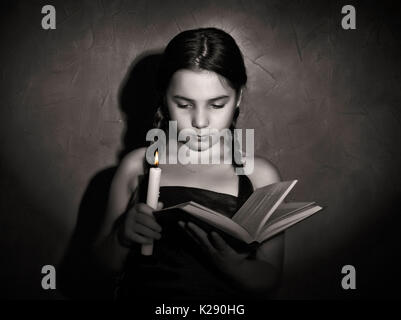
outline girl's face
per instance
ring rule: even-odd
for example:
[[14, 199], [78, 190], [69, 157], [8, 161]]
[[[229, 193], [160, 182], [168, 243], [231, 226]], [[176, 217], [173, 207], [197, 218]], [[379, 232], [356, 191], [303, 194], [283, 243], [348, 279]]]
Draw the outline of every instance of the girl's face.
[[176, 71], [171, 79], [169, 86], [166, 93], [166, 100], [171, 121], [176, 119], [178, 132], [184, 129], [193, 129], [197, 136], [190, 140], [186, 145], [193, 150], [202, 151], [208, 149], [219, 141], [218, 135], [213, 131], [230, 128], [237, 103], [236, 94], [235, 90], [228, 85], [224, 78], [213, 72], [204, 70], [196, 71], [184, 69]]

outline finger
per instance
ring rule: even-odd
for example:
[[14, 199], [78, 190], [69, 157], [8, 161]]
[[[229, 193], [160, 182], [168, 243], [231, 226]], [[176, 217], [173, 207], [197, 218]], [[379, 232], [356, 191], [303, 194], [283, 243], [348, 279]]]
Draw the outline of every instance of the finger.
[[211, 234], [212, 243], [216, 249], [222, 252], [233, 253], [234, 253], [234, 251], [227, 243], [218, 233], [213, 231]]
[[160, 202], [158, 202], [157, 209], [157, 210], [161, 210], [164, 206], [164, 203]]
[[137, 224], [134, 229], [133, 231], [138, 234], [146, 237], [158, 240], [161, 238], [161, 234], [151, 229], [146, 226], [139, 224]]
[[202, 246], [201, 242], [198, 239], [195, 235], [193, 235], [191, 231], [186, 227], [186, 223], [182, 221], [178, 221], [178, 225], [182, 228], [187, 235], [195, 241], [198, 245]]
[[135, 207], [136, 211], [139, 212], [145, 213], [149, 215], [153, 215], [152, 214], [154, 210], [153, 208], [148, 205], [144, 203], [138, 203]]
[[211, 254], [216, 253], [216, 249], [214, 247], [210, 242], [208, 238], [208, 236], [206, 232], [194, 224], [190, 222], [187, 225], [188, 229], [201, 243]]
[[229, 256], [235, 259], [240, 260], [244, 259], [249, 255], [247, 252], [241, 253], [238, 252], [233, 248], [216, 232], [212, 232], [211, 236], [212, 238], [212, 242], [222, 255]]
[[151, 216], [144, 213], [138, 213], [136, 217], [136, 220], [137, 224], [141, 224], [146, 226], [155, 231], [160, 232], [162, 231], [162, 227], [159, 225], [154, 217], [155, 216]]
[[188, 236], [200, 247], [201, 247], [202, 250], [207, 250], [207, 248], [205, 246], [196, 235], [187, 228], [185, 228], [185, 231]]
[[143, 236], [136, 233], [132, 231], [128, 233], [127, 236], [126, 236], [129, 241], [141, 244], [151, 244], [153, 243], [153, 239], [146, 237]]

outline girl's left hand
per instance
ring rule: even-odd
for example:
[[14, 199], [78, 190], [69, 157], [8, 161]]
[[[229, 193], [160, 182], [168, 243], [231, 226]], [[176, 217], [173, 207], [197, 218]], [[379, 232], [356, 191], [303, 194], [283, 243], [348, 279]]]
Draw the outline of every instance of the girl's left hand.
[[218, 233], [213, 231], [209, 234], [195, 224], [191, 222], [186, 223], [182, 221], [178, 221], [179, 225], [190, 235], [195, 242], [199, 244], [206, 254], [207, 253], [209, 255], [213, 263], [222, 271], [229, 274], [234, 272], [245, 260], [248, 255], [247, 253], [239, 253], [230, 246], [227, 243]]

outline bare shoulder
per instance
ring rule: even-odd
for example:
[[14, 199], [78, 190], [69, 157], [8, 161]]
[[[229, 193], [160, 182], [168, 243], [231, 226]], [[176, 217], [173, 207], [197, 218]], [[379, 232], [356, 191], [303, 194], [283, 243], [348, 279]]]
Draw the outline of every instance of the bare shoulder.
[[254, 157], [254, 167], [252, 173], [249, 174], [248, 177], [251, 181], [254, 188], [255, 189], [277, 182], [281, 180], [280, 174], [278, 170], [274, 164], [268, 160], [264, 158], [260, 157]]
[[126, 155], [122, 160], [118, 169], [117, 173], [119, 177], [126, 181], [130, 187], [136, 181], [138, 176], [144, 174], [144, 160], [146, 152], [146, 147], [142, 148], [136, 149]]
[[113, 223], [126, 209], [133, 192], [138, 184], [139, 176], [144, 172], [144, 157], [146, 152], [146, 148], [141, 148], [132, 151], [125, 156], [118, 167], [111, 184], [108, 200], [106, 217], [101, 231], [100, 232], [100, 237], [110, 234]]
[[146, 152], [146, 148], [144, 146], [143, 148], [139, 148], [132, 151], [127, 154], [122, 160], [120, 166], [124, 171], [133, 172], [131, 171], [137, 172], [141, 170], [143, 174], [144, 166], [144, 160]]

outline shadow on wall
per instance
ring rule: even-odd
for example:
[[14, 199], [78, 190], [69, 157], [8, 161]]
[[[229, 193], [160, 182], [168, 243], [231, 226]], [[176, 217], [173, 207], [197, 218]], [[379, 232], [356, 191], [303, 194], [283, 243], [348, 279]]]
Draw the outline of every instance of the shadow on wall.
[[119, 98], [119, 102], [121, 110], [125, 117], [126, 127], [123, 142], [124, 148], [119, 155], [120, 160], [129, 152], [133, 150], [144, 146], [146, 141], [146, 134], [149, 129], [153, 127], [153, 119], [157, 108], [156, 79], [157, 70], [161, 57], [161, 52], [152, 52], [140, 56], [134, 61], [133, 66], [127, 74], [120, 91]]
[[[108, 196], [112, 180], [118, 165], [99, 171], [90, 181], [83, 196], [80, 204], [76, 226], [70, 244], [58, 270], [58, 285], [61, 292], [68, 298], [77, 299], [112, 298], [114, 285], [112, 277], [103, 272], [90, 256], [91, 247], [100, 228], [105, 215]], [[145, 146], [147, 131], [153, 126], [153, 117], [157, 108], [157, 99], [155, 82], [158, 65], [161, 57], [161, 53], [154, 52], [140, 55], [133, 63], [121, 85], [119, 95], [119, 107], [124, 115], [125, 123], [125, 131], [123, 135], [123, 148], [118, 155], [119, 162], [128, 153], [137, 148]]]

